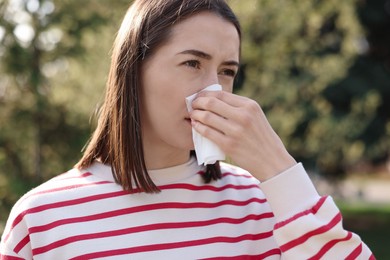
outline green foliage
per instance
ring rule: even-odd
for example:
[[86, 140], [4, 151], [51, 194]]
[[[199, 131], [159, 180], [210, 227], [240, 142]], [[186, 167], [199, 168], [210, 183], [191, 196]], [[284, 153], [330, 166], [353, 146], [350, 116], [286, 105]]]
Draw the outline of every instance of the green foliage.
[[[231, 1], [231, 4], [241, 18], [244, 34], [242, 59], [244, 66], [245, 81], [241, 93], [256, 99], [265, 111], [270, 122], [284, 141], [289, 151], [299, 160], [304, 162], [307, 167], [311, 167], [330, 176], [340, 176], [353, 165], [362, 160], [372, 161], [376, 158], [386, 159], [389, 151], [389, 111], [386, 117], [378, 117], [379, 105], [384, 103], [382, 99], [384, 92], [375, 91], [374, 84], [381, 82], [381, 87], [388, 92], [390, 83], [389, 71], [373, 74], [363, 72], [353, 73], [363, 50], [364, 30], [360, 23], [355, 0], [338, 1], [334, 0], [273, 1], [261, 0]], [[337, 99], [350, 102], [348, 111], [342, 113], [336, 103]], [[361, 93], [353, 97], [340, 93], [349, 88]], [[373, 64], [365, 64], [359, 69], [363, 71], [378, 65]]]
[[324, 91], [324, 95], [331, 103], [333, 107], [333, 116], [341, 118], [351, 115], [355, 116], [356, 122], [355, 127], [347, 139], [357, 145], [360, 151], [360, 155], [372, 163], [380, 163], [388, 159], [390, 142], [390, 95], [390, 1], [386, 0], [375, 0], [362, 3], [357, 8], [361, 23], [366, 31], [366, 53], [357, 57], [354, 63], [349, 69], [347, 76], [341, 80], [332, 84]]
[[0, 186], [1, 208], [6, 210], [10, 208], [21, 195], [37, 184], [70, 168], [81, 156], [81, 150], [90, 135], [91, 127], [89, 120], [92, 105], [98, 101], [99, 93], [103, 92], [109, 57], [109, 50], [118, 24], [130, 1], [95, 1], [89, 0], [81, 1], [21, 0], [9, 0], [0, 3], [0, 85]]

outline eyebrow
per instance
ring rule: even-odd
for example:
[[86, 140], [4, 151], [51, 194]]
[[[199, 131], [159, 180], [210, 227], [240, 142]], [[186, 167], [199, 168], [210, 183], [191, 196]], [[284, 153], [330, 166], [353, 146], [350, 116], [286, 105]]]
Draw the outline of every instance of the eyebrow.
[[[205, 53], [205, 52], [193, 49], [188, 49], [190, 50], [185, 50], [181, 52], [177, 53], [180, 54], [187, 54], [195, 56], [203, 59], [210, 60], [212, 59], [212, 56], [209, 54]], [[234, 60], [228, 60], [230, 61], [225, 61], [221, 64], [229, 66], [235, 66], [240, 67], [240, 63]]]

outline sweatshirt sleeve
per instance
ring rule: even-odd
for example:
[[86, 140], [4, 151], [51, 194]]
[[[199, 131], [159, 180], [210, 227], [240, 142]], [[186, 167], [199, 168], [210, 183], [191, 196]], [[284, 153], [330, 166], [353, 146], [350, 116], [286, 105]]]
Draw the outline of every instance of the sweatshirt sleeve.
[[19, 200], [12, 209], [8, 219], [3, 233], [1, 238], [0, 245], [0, 260], [22, 260], [33, 259], [32, 254], [28, 226], [23, 216], [26, 214], [27, 210], [20, 202], [23, 200]]
[[31, 250], [30, 245], [29, 237], [27, 229], [23, 227], [23, 223], [21, 222], [11, 231], [6, 229], [0, 242], [0, 260], [22, 260], [33, 259]]
[[276, 218], [276, 224], [274, 228], [274, 236], [282, 252], [283, 259], [375, 259], [369, 248], [363, 243], [358, 235], [348, 231], [343, 228], [341, 213], [330, 196], [321, 196], [319, 195], [301, 163], [299, 163], [282, 173], [260, 184], [261, 188], [265, 194]]

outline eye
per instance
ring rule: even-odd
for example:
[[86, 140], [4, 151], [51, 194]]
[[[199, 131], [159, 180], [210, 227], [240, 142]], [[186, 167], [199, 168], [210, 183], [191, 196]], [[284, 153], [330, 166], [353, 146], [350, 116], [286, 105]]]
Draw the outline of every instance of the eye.
[[234, 77], [236, 76], [237, 72], [235, 70], [231, 69], [223, 69], [220, 74], [223, 75], [225, 75], [231, 77], [235, 78]]
[[193, 68], [199, 69], [200, 67], [200, 62], [197, 60], [187, 60], [189, 61], [185, 61], [183, 64], [186, 66]]

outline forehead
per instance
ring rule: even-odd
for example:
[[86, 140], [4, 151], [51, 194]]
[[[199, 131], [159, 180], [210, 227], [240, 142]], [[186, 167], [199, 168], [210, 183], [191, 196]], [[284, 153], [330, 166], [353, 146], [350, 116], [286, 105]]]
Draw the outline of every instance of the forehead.
[[232, 53], [238, 54], [240, 46], [240, 38], [237, 30], [233, 23], [214, 13], [205, 11], [193, 15], [181, 21], [172, 27], [168, 40], [165, 45], [171, 45], [184, 48], [206, 48], [217, 49]]

